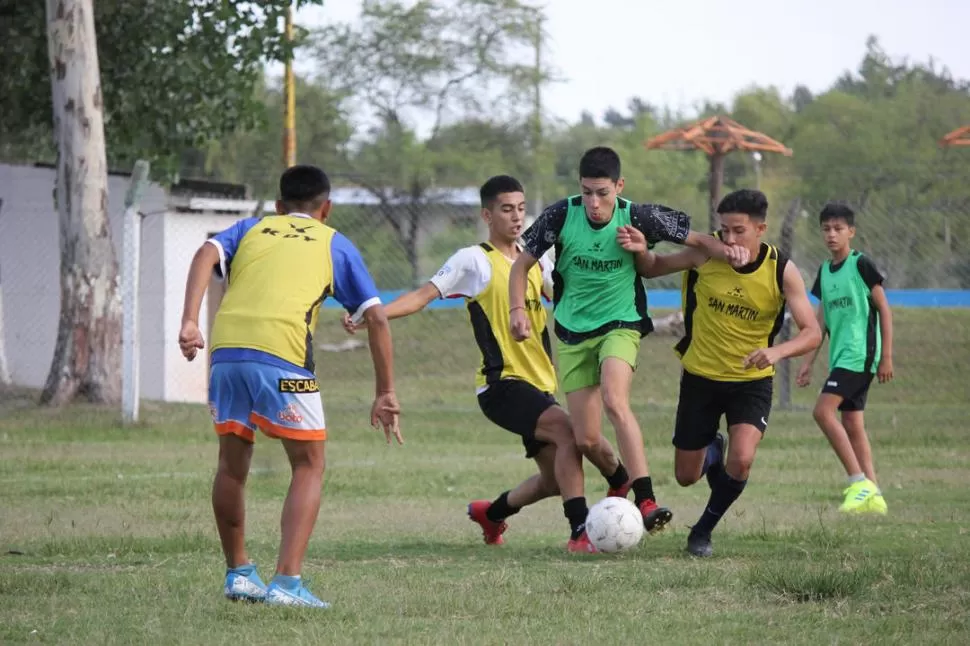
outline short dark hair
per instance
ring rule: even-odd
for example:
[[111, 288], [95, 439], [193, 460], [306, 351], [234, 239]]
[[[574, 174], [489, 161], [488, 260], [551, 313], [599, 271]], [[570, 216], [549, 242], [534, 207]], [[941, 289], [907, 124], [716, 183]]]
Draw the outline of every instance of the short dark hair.
[[330, 180], [324, 171], [318, 167], [310, 165], [295, 165], [285, 170], [281, 175], [279, 184], [280, 198], [289, 211], [315, 211], [328, 199], [331, 188]]
[[608, 178], [615, 183], [619, 180], [621, 173], [621, 164], [619, 155], [612, 149], [608, 147], [594, 147], [584, 153], [579, 164], [579, 174], [580, 178], [596, 179], [601, 178]]
[[746, 214], [753, 219], [765, 220], [767, 216], [768, 200], [764, 193], [758, 190], [750, 189], [739, 189], [725, 196], [720, 202], [717, 208], [717, 214], [736, 213]]
[[515, 178], [509, 175], [498, 175], [490, 178], [480, 187], [480, 194], [481, 206], [487, 209], [491, 209], [500, 194], [520, 192], [524, 193], [524, 189], [521, 183]]
[[848, 205], [843, 202], [829, 202], [823, 208], [820, 214], [819, 219], [820, 224], [833, 220], [839, 219], [844, 220], [848, 226], [855, 226], [855, 213]]

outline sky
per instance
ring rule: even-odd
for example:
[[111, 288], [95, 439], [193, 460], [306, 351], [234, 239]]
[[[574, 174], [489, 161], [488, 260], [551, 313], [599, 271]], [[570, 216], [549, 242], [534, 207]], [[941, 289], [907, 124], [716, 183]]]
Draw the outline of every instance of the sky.
[[[545, 6], [549, 38], [547, 60], [563, 80], [544, 90], [545, 112], [573, 122], [586, 110], [599, 119], [609, 106], [625, 110], [629, 97], [638, 96], [650, 103], [690, 112], [706, 98], [728, 104], [736, 93], [752, 85], [775, 85], [787, 94], [799, 83], [816, 92], [823, 91], [843, 72], [856, 69], [863, 56], [868, 35], [877, 35], [884, 50], [894, 59], [906, 58], [926, 62], [931, 57], [958, 78], [970, 79], [970, 41], [967, 36], [970, 23], [970, 0], [691, 0], [534, 0], [533, 4]], [[307, 7], [297, 12], [296, 21], [307, 28], [331, 21], [355, 21], [359, 15], [361, 0], [325, 0], [324, 7]]]

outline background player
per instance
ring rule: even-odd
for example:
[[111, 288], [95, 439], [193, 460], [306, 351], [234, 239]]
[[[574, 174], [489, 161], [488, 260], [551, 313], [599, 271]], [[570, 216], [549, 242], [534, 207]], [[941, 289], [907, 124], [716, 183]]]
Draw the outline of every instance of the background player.
[[[371, 425], [382, 424], [388, 443], [392, 434], [402, 443], [398, 422], [399, 407], [394, 393], [391, 333], [374, 284], [358, 252], [349, 240], [324, 223], [331, 210], [329, 179], [320, 168], [294, 165], [281, 175], [277, 216], [243, 219], [204, 243], [196, 253], [189, 270], [179, 342], [182, 353], [190, 362], [205, 345], [198, 323], [200, 307], [213, 270], [229, 282], [213, 324], [209, 393], [210, 407], [219, 441], [218, 467], [212, 490], [212, 504], [227, 565], [224, 593], [230, 599], [325, 608], [330, 606], [310, 593], [301, 582], [301, 566], [319, 509], [324, 465], [325, 418], [314, 370], [312, 337], [320, 304], [329, 292], [345, 307], [368, 320], [377, 392], [371, 412]], [[244, 489], [251, 462], [255, 429], [281, 440], [293, 471], [281, 519], [282, 537], [276, 574], [267, 589], [246, 554]]]
[[610, 148], [598, 147], [586, 151], [579, 164], [580, 194], [548, 206], [523, 237], [525, 248], [513, 266], [510, 279], [511, 331], [516, 341], [530, 338], [531, 322], [524, 311], [526, 274], [546, 251], [555, 246], [555, 319], [560, 377], [579, 446], [588, 457], [602, 445], [601, 418], [604, 409], [615, 431], [621, 458], [630, 474], [626, 484], [609, 489], [608, 495], [626, 496], [631, 487], [648, 532], [661, 530], [672, 517], [671, 511], [656, 504], [639, 425], [629, 405], [630, 389], [641, 337], [652, 330], [644, 288], [637, 276], [634, 253], [619, 246], [618, 236], [627, 226], [639, 230], [650, 244], [664, 240], [703, 248], [718, 258], [734, 253], [709, 235], [691, 232], [688, 214], [660, 205], [633, 203], [618, 196], [624, 187], [619, 156]]
[[[540, 472], [510, 491], [504, 492], [492, 502], [480, 500], [469, 503], [468, 516], [482, 527], [486, 544], [502, 544], [507, 518], [525, 506], [560, 493], [572, 532], [566, 548], [574, 552], [594, 551], [583, 529], [587, 511], [581, 460], [568, 414], [555, 401], [556, 380], [546, 322], [547, 316], [540, 299], [544, 290], [551, 295], [551, 268], [544, 259], [529, 270], [524, 312], [538, 333], [523, 343], [514, 343], [509, 335], [509, 270], [520, 251], [517, 241], [523, 227], [526, 211], [524, 188], [515, 178], [503, 175], [490, 178], [480, 189], [481, 216], [489, 227], [489, 242], [463, 248], [450, 257], [428, 283], [392, 301], [385, 309], [389, 320], [418, 312], [437, 298], [461, 297], [466, 299], [471, 325], [483, 358], [475, 378], [480, 408], [491, 422], [521, 437], [528, 458], [534, 458]], [[621, 471], [611, 446], [604, 437], [592, 457], [602, 461], [597, 465], [603, 474], [610, 474], [616, 486], [624, 485], [626, 477]], [[350, 332], [357, 327], [351, 317], [345, 317], [345, 326]]]
[[[824, 240], [832, 256], [820, 268], [811, 292], [821, 301], [818, 307], [818, 322], [830, 336], [829, 355], [829, 373], [816, 404], [813, 415], [842, 463], [849, 481], [840, 510], [844, 512], [871, 512], [885, 514], [889, 511], [876, 480], [870, 444], [864, 425], [864, 408], [874, 372], [882, 384], [893, 379], [892, 348], [893, 331], [891, 310], [883, 286], [883, 277], [869, 258], [850, 247], [855, 234], [855, 214], [847, 205], [834, 203], [825, 206], [819, 217]], [[817, 352], [813, 351], [805, 357], [796, 379], [798, 386], [808, 386]]]
[[[711, 493], [705, 510], [688, 537], [687, 550], [695, 556], [712, 556], [711, 532], [745, 488], [756, 451], [766, 429], [771, 408], [774, 365], [782, 359], [806, 353], [820, 345], [821, 335], [798, 268], [774, 247], [761, 241], [766, 230], [767, 198], [759, 191], [743, 189], [725, 196], [717, 208], [721, 224], [720, 237], [725, 243], [746, 248], [751, 261], [738, 269], [711, 257], [702, 250], [692, 249], [669, 255], [642, 254], [638, 268], [649, 277], [687, 270], [683, 278], [682, 301], [686, 334], [675, 347], [683, 366], [673, 443], [675, 447], [675, 477], [682, 486], [694, 485], [706, 471]], [[776, 346], [772, 343], [783, 322], [786, 301], [800, 332], [792, 339]], [[726, 416], [729, 438], [727, 461], [723, 465], [724, 437], [717, 432], [721, 416]], [[631, 231], [629, 244], [644, 252], [647, 246], [638, 231]]]

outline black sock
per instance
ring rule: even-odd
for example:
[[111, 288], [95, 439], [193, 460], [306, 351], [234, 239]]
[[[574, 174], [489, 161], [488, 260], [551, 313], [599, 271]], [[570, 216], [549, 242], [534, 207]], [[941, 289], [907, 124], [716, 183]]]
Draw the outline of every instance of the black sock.
[[625, 485], [629, 479], [629, 476], [627, 471], [622, 463], [618, 463], [617, 469], [615, 471], [612, 475], [605, 477], [610, 488], [617, 489]]
[[486, 517], [493, 522], [501, 522], [507, 518], [519, 512], [520, 508], [512, 506], [508, 504], [508, 498], [509, 490], [501, 494], [490, 506], [486, 512]]
[[712, 483], [712, 491], [706, 507], [701, 517], [692, 529], [692, 533], [708, 535], [712, 532], [722, 517], [743, 492], [747, 481], [739, 481], [734, 479], [723, 470], [719, 470], [717, 478]]
[[652, 485], [652, 480], [648, 475], [637, 479], [633, 481], [631, 487], [634, 493], [635, 499], [635, 503], [638, 507], [643, 500], [654, 500], [655, 496]]
[[571, 539], [575, 540], [581, 535], [585, 528], [585, 521], [588, 514], [587, 502], [585, 497], [575, 497], [563, 502], [564, 514], [568, 520], [571, 528]]

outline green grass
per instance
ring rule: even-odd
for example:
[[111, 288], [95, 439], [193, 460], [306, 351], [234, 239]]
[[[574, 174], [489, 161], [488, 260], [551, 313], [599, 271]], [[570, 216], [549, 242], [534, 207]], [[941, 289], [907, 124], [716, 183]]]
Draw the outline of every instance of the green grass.
[[[672, 527], [625, 555], [570, 556], [564, 553], [566, 525], [558, 501], [546, 501], [512, 518], [505, 548], [486, 548], [463, 512], [468, 499], [494, 496], [533, 472], [516, 439], [482, 419], [474, 398], [471, 373], [477, 359], [463, 312], [433, 311], [393, 325], [406, 445], [389, 447], [365, 423], [372, 387], [366, 350], [319, 356], [330, 437], [324, 503], [304, 571], [313, 589], [335, 607], [324, 613], [231, 604], [220, 598], [223, 566], [207, 497], [217, 449], [204, 406], [143, 404], [143, 421], [131, 429], [118, 426], [116, 413], [80, 405], [57, 411], [36, 409], [34, 392], [5, 391], [0, 402], [0, 643], [188, 644], [287, 643], [595, 644], [660, 642], [676, 644], [969, 643], [970, 590], [970, 396], [970, 311], [898, 310], [895, 383], [873, 387], [867, 419], [890, 512], [888, 518], [843, 518], [836, 511], [844, 479], [837, 461], [807, 412], [817, 388], [795, 392], [796, 410], [775, 412], [747, 489], [715, 534], [715, 558], [700, 562], [683, 555], [686, 533], [707, 500], [706, 485], [681, 490], [673, 481], [670, 440], [678, 375], [670, 337], [647, 337], [633, 396], [660, 497], [676, 513]], [[259, 436], [248, 492], [249, 549], [264, 575], [271, 575], [278, 540], [278, 516], [289, 478], [285, 459], [276, 443]], [[322, 322], [321, 341], [344, 340], [330, 311]], [[597, 500], [606, 487], [588, 468], [589, 498]]]

